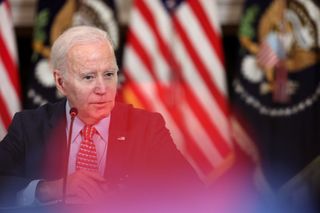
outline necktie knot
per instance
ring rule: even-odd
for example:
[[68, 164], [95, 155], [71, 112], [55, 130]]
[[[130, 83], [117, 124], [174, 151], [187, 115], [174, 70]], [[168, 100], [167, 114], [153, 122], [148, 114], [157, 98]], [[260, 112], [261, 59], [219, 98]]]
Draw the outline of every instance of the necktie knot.
[[83, 139], [87, 141], [92, 141], [93, 136], [96, 132], [96, 130], [94, 126], [90, 125], [86, 125], [82, 130]]

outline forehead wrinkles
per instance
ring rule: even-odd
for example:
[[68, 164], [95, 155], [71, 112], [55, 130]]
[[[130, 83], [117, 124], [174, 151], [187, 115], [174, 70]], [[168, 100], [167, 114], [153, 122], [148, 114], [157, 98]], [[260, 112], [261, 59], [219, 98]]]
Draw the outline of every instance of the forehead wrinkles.
[[81, 49], [77, 48], [75, 49], [74, 49], [68, 53], [69, 68], [70, 68], [74, 71], [78, 70], [82, 70], [90, 67], [93, 68], [96, 66], [98, 66], [97, 60], [99, 60], [97, 53], [90, 51], [91, 52], [86, 52], [86, 48], [81, 51]]
[[[90, 68], [100, 69], [117, 69], [117, 66], [115, 56], [112, 49], [110, 49], [111, 47], [105, 43], [96, 43], [92, 44], [79, 44], [72, 47], [68, 53], [67, 56], [71, 66], [78, 69], [85, 68], [89, 68], [88, 66], [90, 66]], [[98, 66], [102, 66], [103, 67], [98, 67]]]

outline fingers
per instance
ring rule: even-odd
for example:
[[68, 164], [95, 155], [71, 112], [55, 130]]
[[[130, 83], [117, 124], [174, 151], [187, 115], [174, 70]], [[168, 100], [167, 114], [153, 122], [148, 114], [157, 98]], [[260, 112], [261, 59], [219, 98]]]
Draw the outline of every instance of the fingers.
[[89, 201], [98, 200], [102, 198], [105, 193], [104, 187], [102, 187], [106, 182], [106, 181], [100, 174], [92, 172], [80, 170], [68, 176], [67, 190], [67, 194], [70, 198], [70, 196], [75, 197], [83, 201]]
[[59, 200], [62, 196], [62, 179], [58, 179], [60, 180], [49, 181], [45, 181], [43, 180], [39, 182], [36, 188], [36, 192], [35, 195], [37, 199], [41, 202], [47, 202], [55, 200]]
[[84, 170], [80, 170], [77, 172], [84, 174], [84, 176], [85, 176], [89, 177], [98, 182], [102, 182], [100, 183], [106, 182], [106, 179], [100, 175], [100, 174], [96, 172], [92, 172]]
[[78, 183], [77, 187], [79, 190], [83, 195], [84, 196], [89, 198], [90, 199], [95, 199], [95, 197], [100, 196], [104, 193], [103, 192], [99, 182], [92, 178], [92, 177], [84, 175], [85, 176], [81, 176], [81, 180]]
[[[102, 199], [108, 191], [107, 182], [105, 178], [104, 178], [98, 173], [83, 170], [79, 170], [72, 174], [67, 177], [67, 186], [66, 190], [67, 196], [67, 201], [72, 200], [73, 203], [75, 201], [83, 203]], [[40, 181], [37, 187], [36, 192], [36, 196], [40, 201], [45, 202], [54, 200], [58, 200], [62, 198], [62, 191], [63, 179], [52, 181]]]

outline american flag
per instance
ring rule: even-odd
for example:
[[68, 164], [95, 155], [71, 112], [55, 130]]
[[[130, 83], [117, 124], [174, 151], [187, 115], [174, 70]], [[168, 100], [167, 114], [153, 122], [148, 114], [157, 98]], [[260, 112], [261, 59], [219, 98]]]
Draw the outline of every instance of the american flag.
[[229, 115], [229, 109], [227, 99], [227, 92], [223, 54], [221, 39], [221, 32], [219, 27], [216, 0], [135, 0], [133, 6], [124, 53], [123, 70], [126, 78], [126, 82], [123, 89], [123, 96], [129, 102], [146, 109], [160, 112], [164, 117], [177, 146], [191, 164], [203, 181], [208, 183], [232, 165], [234, 155], [230, 132]]
[[15, 39], [13, 28], [12, 16], [11, 16], [9, 4], [7, 0], [0, 0], [0, 141], [6, 133], [8, 127], [15, 112], [20, 109], [20, 86], [19, 82], [17, 58]]
[[259, 64], [264, 67], [272, 68], [279, 62], [279, 58], [278, 57], [274, 52], [270, 46], [267, 42], [263, 42], [257, 55], [257, 60], [258, 64]]
[[264, 41], [263, 41], [257, 54], [257, 63], [266, 68], [274, 68], [276, 65], [280, 60], [285, 58], [285, 51], [280, 39], [275, 33], [270, 33]]
[[[279, 36], [274, 33], [270, 33], [265, 39], [262, 43], [257, 54], [257, 61], [259, 65], [266, 70], [270, 70], [271, 68], [275, 72], [274, 76], [275, 80], [275, 86], [273, 92], [273, 101], [285, 103], [289, 100], [289, 96], [287, 92], [287, 71], [283, 63], [284, 58], [285, 59], [286, 55], [284, 47], [282, 42]], [[267, 79], [270, 81], [271, 79]]]

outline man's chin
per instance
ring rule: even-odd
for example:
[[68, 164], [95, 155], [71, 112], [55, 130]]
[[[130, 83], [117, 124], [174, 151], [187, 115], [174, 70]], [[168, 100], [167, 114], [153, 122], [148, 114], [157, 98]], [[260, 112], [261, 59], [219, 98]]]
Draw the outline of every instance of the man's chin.
[[98, 113], [96, 113], [94, 114], [91, 113], [89, 114], [84, 118], [80, 118], [83, 122], [89, 125], [93, 125], [98, 123], [103, 119], [105, 118], [110, 114], [106, 113], [102, 113], [104, 114]]
[[106, 117], [110, 114], [111, 109], [107, 108], [94, 108], [96, 109], [92, 109], [92, 111], [90, 113], [92, 116], [93, 117], [99, 120], [100, 120]]

